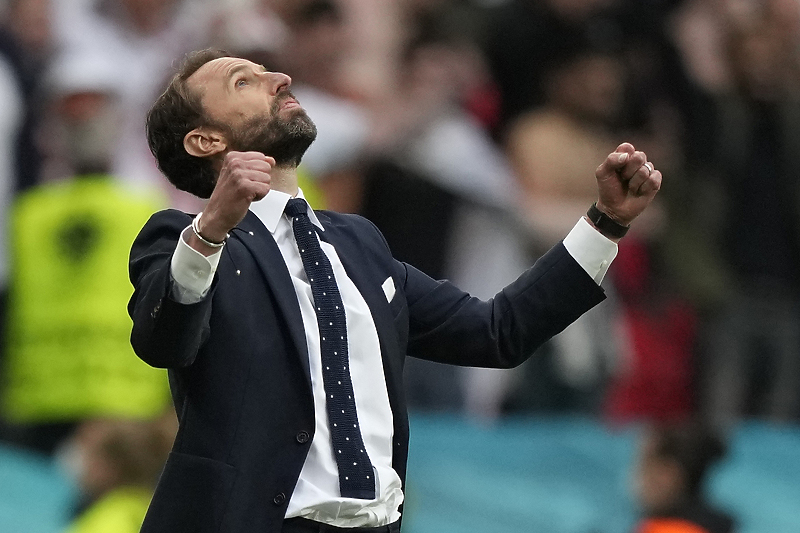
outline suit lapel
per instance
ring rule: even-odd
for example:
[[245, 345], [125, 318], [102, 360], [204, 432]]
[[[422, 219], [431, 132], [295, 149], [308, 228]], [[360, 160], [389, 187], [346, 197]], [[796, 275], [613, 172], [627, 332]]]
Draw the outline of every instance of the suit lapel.
[[248, 211], [245, 217], [233, 231], [232, 235], [237, 237], [251, 253], [259, 266], [279, 308], [280, 312], [284, 317], [292, 340], [297, 350], [309, 387], [311, 387], [311, 381], [306, 338], [300, 308], [291, 278], [281, 253], [271, 234], [253, 212]]
[[320, 232], [320, 239], [334, 246], [346, 272], [358, 289], [369, 308], [377, 331], [382, 352], [384, 356], [384, 369], [387, 374], [385, 379], [392, 381], [400, 378], [397, 374], [398, 370], [391, 365], [387, 365], [388, 360], [394, 361], [396, 357], [387, 357], [395, 352], [391, 350], [398, 345], [397, 333], [392, 315], [382, 288], [381, 283], [391, 272], [380, 272], [375, 262], [368, 260], [369, 255], [358, 239], [347, 238], [343, 233], [343, 229], [330, 223], [330, 219], [322, 213], [316, 213], [327, 231]]

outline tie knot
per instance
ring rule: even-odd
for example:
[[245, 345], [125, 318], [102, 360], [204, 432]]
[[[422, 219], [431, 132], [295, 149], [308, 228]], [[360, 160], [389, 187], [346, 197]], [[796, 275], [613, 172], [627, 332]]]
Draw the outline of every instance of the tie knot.
[[285, 213], [291, 217], [295, 217], [302, 214], [307, 214], [307, 205], [306, 201], [300, 198], [293, 198], [288, 201], [285, 208]]

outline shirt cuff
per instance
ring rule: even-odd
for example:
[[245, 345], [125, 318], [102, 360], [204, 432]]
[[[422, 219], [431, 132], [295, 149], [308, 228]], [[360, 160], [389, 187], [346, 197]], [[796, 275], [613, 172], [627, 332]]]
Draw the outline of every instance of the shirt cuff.
[[617, 256], [618, 248], [616, 243], [608, 239], [593, 227], [582, 217], [563, 241], [565, 248], [576, 261], [594, 280], [598, 285], [602, 282], [612, 261]]
[[172, 296], [175, 301], [182, 304], [192, 304], [201, 301], [207, 293], [212, 283], [221, 256], [222, 248], [210, 256], [205, 256], [188, 245], [185, 239], [186, 232], [192, 230], [188, 226], [182, 233], [171, 260]]

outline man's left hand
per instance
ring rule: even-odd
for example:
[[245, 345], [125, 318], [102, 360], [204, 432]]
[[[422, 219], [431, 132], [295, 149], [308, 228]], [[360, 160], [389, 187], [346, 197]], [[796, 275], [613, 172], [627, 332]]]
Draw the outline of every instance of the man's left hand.
[[617, 147], [596, 170], [599, 198], [597, 204], [598, 209], [620, 224], [627, 226], [650, 204], [661, 186], [662, 180], [662, 173], [655, 169], [644, 152], [638, 151], [629, 143], [623, 143]]

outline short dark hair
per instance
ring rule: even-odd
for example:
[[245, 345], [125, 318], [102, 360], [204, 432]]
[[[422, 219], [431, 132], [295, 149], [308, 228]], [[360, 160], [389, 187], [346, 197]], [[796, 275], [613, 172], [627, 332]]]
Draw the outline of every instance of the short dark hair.
[[189, 88], [187, 84], [188, 78], [204, 65], [210, 61], [224, 57], [234, 57], [227, 52], [219, 49], [206, 49], [190, 53], [186, 56], [164, 92], [158, 98], [148, 113], [146, 121], [146, 132], [149, 147], [157, 162], [159, 169], [176, 188], [190, 193], [202, 198], [209, 198], [216, 182], [216, 175], [211, 159], [191, 156], [185, 149], [183, 143], [185, 135], [197, 127], [208, 124], [202, 104], [201, 95]]
[[655, 428], [653, 433], [654, 441], [654, 453], [656, 457], [675, 461], [679, 465], [685, 476], [687, 493], [693, 497], [700, 496], [707, 472], [711, 466], [725, 456], [727, 448], [721, 433], [707, 424], [697, 420], [682, 423], [664, 424]]

